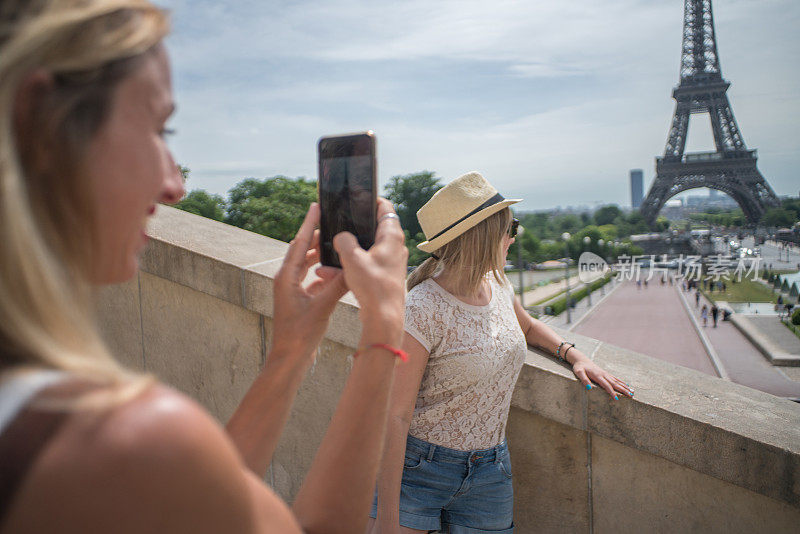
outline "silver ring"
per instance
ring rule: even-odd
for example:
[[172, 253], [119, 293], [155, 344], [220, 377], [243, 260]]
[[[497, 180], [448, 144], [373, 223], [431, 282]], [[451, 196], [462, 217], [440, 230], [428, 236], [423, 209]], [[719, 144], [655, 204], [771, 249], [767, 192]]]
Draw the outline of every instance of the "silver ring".
[[395, 213], [387, 213], [379, 218], [378, 223], [382, 222], [383, 220], [390, 219], [397, 219], [399, 223], [399, 216]]

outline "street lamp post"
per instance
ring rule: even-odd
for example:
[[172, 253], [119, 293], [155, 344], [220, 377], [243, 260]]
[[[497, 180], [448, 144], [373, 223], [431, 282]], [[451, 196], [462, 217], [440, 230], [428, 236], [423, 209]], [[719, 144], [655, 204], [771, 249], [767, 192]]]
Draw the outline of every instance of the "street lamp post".
[[[592, 280], [590, 280], [587, 284], [587, 299], [588, 307], [591, 307], [592, 303], [591, 302], [591, 286]], [[588, 235], [584, 237], [583, 241], [587, 248], [588, 249], [591, 242], [591, 238]], [[580, 265], [579, 268], [580, 270]]]
[[564, 239], [565, 245], [565, 273], [566, 295], [566, 304], [567, 320], [567, 324], [571, 323], [570, 295], [569, 272], [568, 268], [569, 266], [569, 249], [568, 240], [570, 239], [570, 235], [567, 231], [562, 234], [562, 239]]
[[[600, 255], [603, 259], [605, 262], [606, 260], [604, 249], [605, 242], [602, 238], [600, 239], [599, 239], [597, 243], [600, 251]], [[605, 283], [601, 285], [601, 295], [603, 295], [604, 297], [604, 293]], [[605, 276], [605, 272], [603, 270], [603, 277]]]
[[523, 226], [519, 225], [517, 229], [517, 250], [519, 273], [520, 297], [520, 303], [524, 309], [524, 278], [521, 249], [522, 247], [520, 237], [524, 231]]

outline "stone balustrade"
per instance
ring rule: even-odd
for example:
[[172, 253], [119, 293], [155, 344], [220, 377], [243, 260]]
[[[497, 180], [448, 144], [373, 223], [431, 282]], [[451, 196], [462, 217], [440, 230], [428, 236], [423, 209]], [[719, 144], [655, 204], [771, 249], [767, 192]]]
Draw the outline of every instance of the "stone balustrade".
[[[562, 332], [598, 363], [636, 387], [636, 398], [614, 401], [600, 389], [584, 390], [567, 367], [531, 349], [514, 393], [507, 436], [513, 460], [516, 532], [797, 532], [800, 521], [800, 405], [776, 397], [572, 333]], [[151, 373], [197, 400], [224, 424], [264, 363], [272, 335], [272, 283], [288, 245], [262, 236], [161, 205], [149, 228], [152, 237], [135, 280], [101, 290], [97, 300], [100, 325], [113, 351], [127, 366]], [[339, 302], [315, 363], [301, 387], [266, 479], [284, 499], [293, 499], [331, 417], [347, 375], [360, 330], [357, 304], [350, 294]]]

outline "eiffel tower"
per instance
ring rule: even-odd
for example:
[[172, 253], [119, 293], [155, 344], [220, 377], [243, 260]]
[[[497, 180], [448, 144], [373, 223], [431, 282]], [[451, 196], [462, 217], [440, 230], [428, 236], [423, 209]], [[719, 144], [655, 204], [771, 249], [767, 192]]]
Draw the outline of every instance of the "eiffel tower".
[[[672, 93], [676, 106], [663, 157], [656, 158], [656, 177], [640, 209], [646, 221], [652, 225], [659, 211], [668, 199], [685, 190], [702, 187], [712, 188], [726, 193], [738, 203], [749, 222], [756, 223], [770, 206], [779, 206], [779, 200], [757, 168], [756, 150], [747, 150], [726, 94], [730, 83], [722, 78], [716, 44], [711, 0], [685, 0], [680, 81]], [[693, 113], [709, 113], [716, 151], [684, 154], [690, 116]]]

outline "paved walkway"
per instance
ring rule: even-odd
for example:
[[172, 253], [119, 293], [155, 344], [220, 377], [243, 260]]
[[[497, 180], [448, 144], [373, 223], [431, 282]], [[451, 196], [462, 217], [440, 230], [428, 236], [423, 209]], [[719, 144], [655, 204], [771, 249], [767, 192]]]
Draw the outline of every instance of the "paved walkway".
[[783, 324], [780, 321], [777, 316], [759, 315], [746, 315], [747, 319], [763, 333], [774, 344], [782, 350], [790, 354], [796, 355], [800, 355], [800, 339]]
[[716, 372], [681, 302], [677, 287], [650, 282], [647, 288], [637, 289], [635, 282], [625, 281], [573, 330], [578, 333], [715, 376]]
[[[730, 378], [734, 382], [778, 396], [793, 398], [800, 398], [800, 384], [790, 379], [777, 368], [771, 364], [759, 350], [730, 322], [719, 320], [717, 329], [713, 327], [713, 322], [709, 313], [708, 325], [704, 330]], [[797, 340], [797, 338], [782, 325], [778, 323], [777, 317], [748, 316], [746, 317], [754, 323], [763, 319], [770, 319], [789, 334]], [[687, 297], [691, 296], [690, 301], [698, 320], [701, 321], [699, 308], [694, 308], [694, 293], [684, 293]], [[711, 307], [711, 302], [707, 300], [701, 295], [700, 308], [704, 303]], [[776, 336], [784, 332], [773, 332]], [[761, 324], [757, 325], [761, 329]]]
[[[573, 328], [578, 333], [712, 375], [718, 376], [707, 352], [681, 300], [680, 287], [650, 283], [647, 289], [637, 289], [634, 282], [624, 282]], [[772, 365], [744, 336], [732, 323], [720, 320], [716, 329], [709, 314], [708, 326], [703, 327], [699, 309], [705, 302], [710, 308], [711, 304], [701, 296], [700, 305], [695, 307], [694, 292], [683, 294], [689, 302], [690, 312], [708, 340], [724, 370], [731, 381], [778, 396], [796, 399], [800, 397], [800, 384], [796, 377]], [[773, 329], [769, 335], [773, 340], [782, 336], [783, 332], [774, 329], [779, 326], [796, 339], [775, 317], [747, 317], [751, 320], [762, 321], [772, 319], [765, 327]]]
[[557, 316], [542, 315], [539, 319], [547, 324], [570, 330], [574, 330], [577, 326], [582, 321], [583, 317], [593, 312], [603, 300], [613, 292], [620, 285], [613, 277], [611, 281], [599, 289], [591, 293], [591, 305], [588, 298], [581, 299], [580, 301], [576, 302], [575, 307], [570, 310], [570, 322], [567, 322], [567, 315], [566, 311]]
[[[532, 306], [536, 303], [541, 302], [545, 299], [549, 299], [556, 296], [561, 296], [560, 293], [564, 292], [566, 288], [566, 283], [564, 279], [560, 281], [551, 283], [547, 285], [535, 288], [524, 293], [524, 306]], [[571, 292], [578, 290], [587, 285], [579, 280], [579, 276], [575, 275], [570, 277], [569, 282], [569, 287]], [[602, 276], [600, 273], [590, 279], [593, 281]]]

